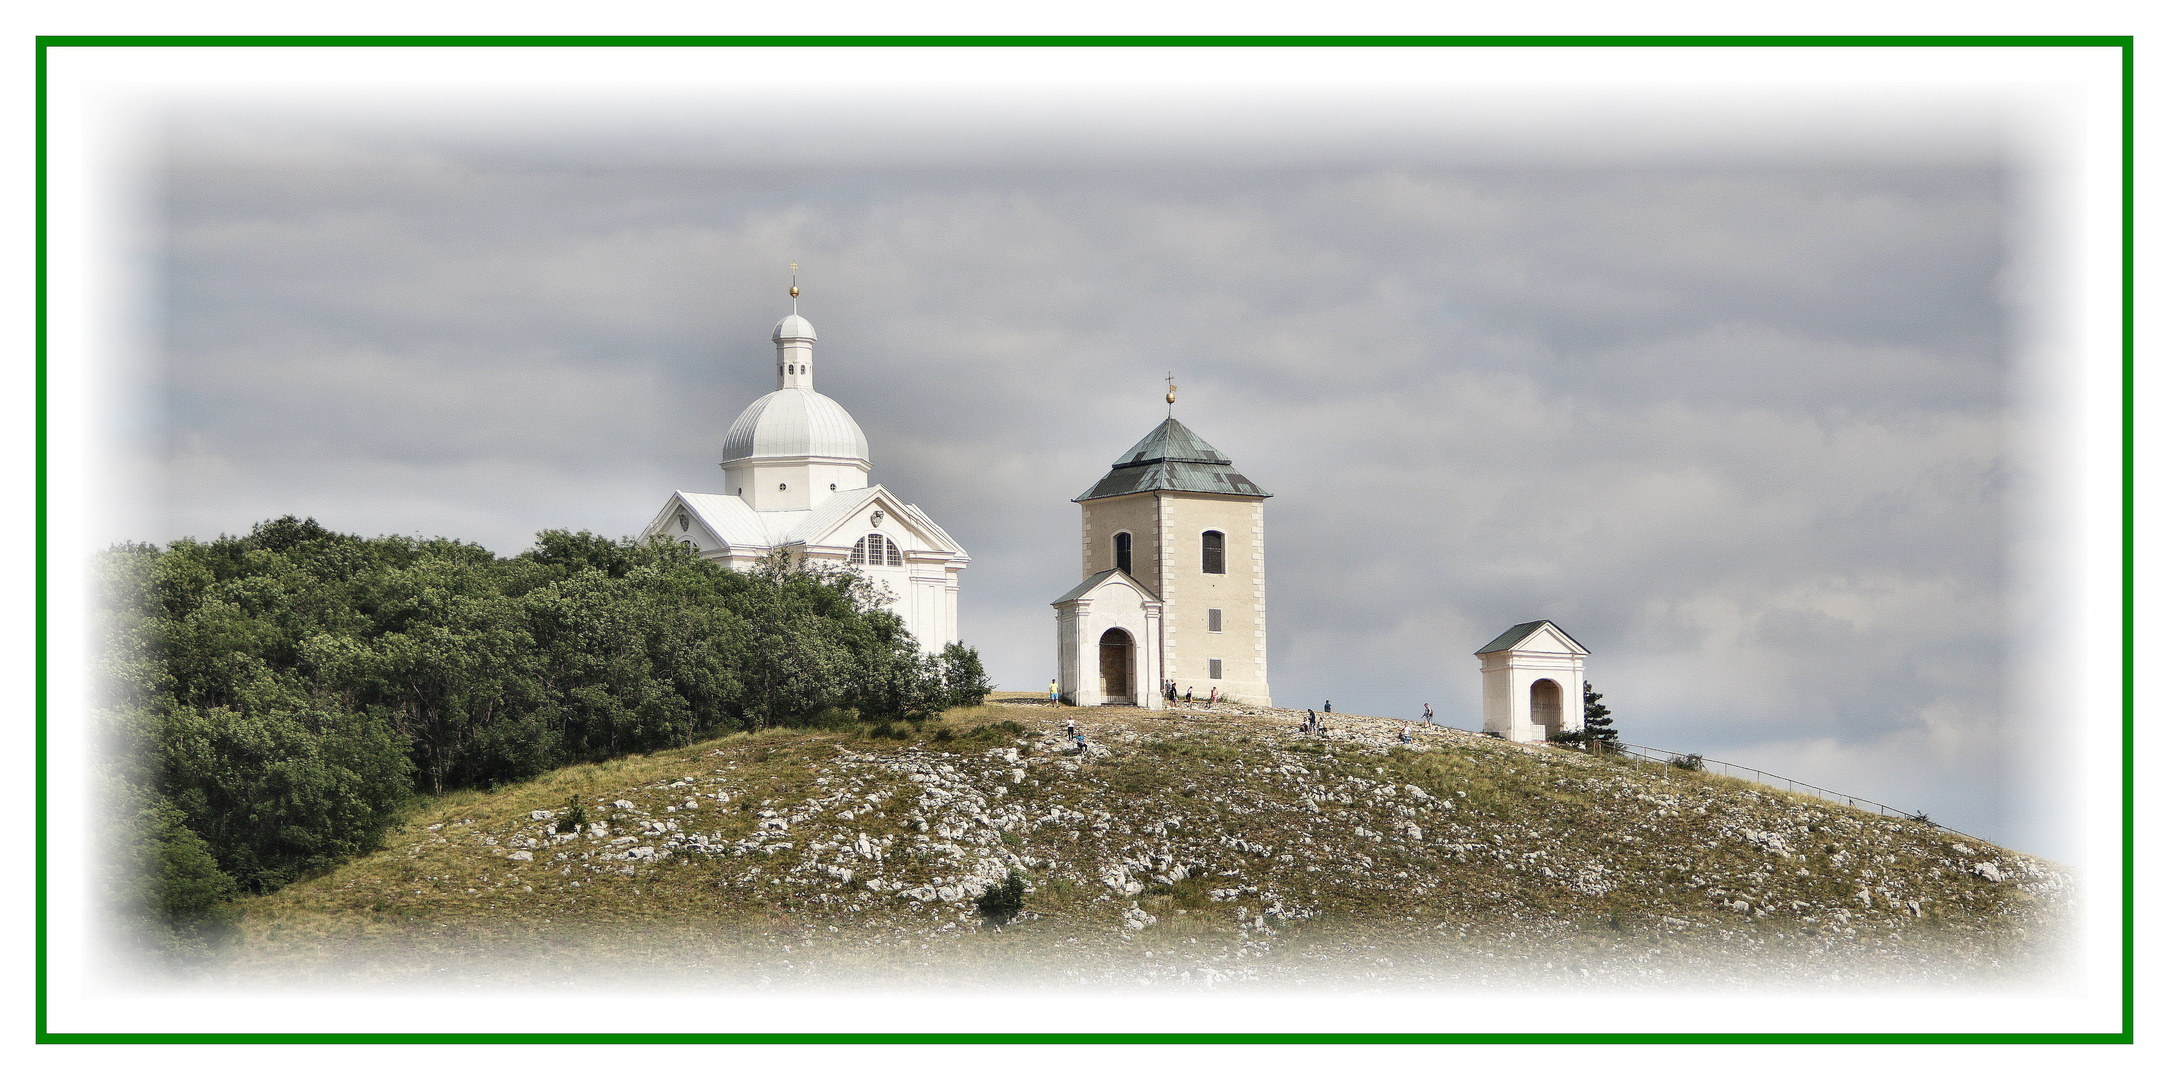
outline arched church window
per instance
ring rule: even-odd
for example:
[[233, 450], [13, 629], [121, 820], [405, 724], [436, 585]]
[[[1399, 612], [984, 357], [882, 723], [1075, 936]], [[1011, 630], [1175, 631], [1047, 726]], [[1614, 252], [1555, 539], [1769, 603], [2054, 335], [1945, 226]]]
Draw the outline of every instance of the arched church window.
[[1225, 574], [1224, 543], [1224, 534], [1217, 531], [1208, 531], [1202, 534], [1202, 571], [1208, 574]]
[[1121, 532], [1114, 535], [1114, 556], [1115, 568], [1126, 574], [1132, 574], [1132, 535], [1127, 532]]
[[860, 538], [854, 545], [849, 560], [853, 564], [901, 567], [903, 562], [901, 549], [880, 533], [870, 533]]

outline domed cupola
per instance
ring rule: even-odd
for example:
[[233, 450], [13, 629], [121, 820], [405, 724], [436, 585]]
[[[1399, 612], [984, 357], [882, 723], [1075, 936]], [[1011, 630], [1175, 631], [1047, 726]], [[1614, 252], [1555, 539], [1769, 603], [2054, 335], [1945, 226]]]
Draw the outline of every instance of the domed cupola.
[[737, 495], [758, 510], [799, 510], [811, 508], [836, 491], [866, 488], [871, 468], [869, 448], [863, 431], [841, 404], [813, 390], [812, 347], [817, 339], [810, 321], [797, 314], [795, 310], [776, 324], [770, 338], [776, 345], [777, 389], [752, 403], [737, 418], [725, 434], [720, 463], [726, 474], [726, 494]]

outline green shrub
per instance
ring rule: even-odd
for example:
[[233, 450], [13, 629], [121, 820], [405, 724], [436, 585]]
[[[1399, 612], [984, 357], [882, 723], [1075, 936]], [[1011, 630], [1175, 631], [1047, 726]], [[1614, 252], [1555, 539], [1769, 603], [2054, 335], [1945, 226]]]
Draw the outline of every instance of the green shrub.
[[571, 800], [568, 811], [554, 824], [554, 831], [558, 833], [579, 833], [589, 822], [583, 797], [576, 795]]
[[1022, 911], [1028, 883], [1019, 871], [1012, 869], [1003, 880], [987, 888], [978, 899], [977, 906], [981, 915], [998, 926], [1005, 924]]
[[1667, 761], [1669, 765], [1686, 771], [1695, 772], [1704, 771], [1704, 756], [1696, 753], [1682, 756], [1674, 756]]

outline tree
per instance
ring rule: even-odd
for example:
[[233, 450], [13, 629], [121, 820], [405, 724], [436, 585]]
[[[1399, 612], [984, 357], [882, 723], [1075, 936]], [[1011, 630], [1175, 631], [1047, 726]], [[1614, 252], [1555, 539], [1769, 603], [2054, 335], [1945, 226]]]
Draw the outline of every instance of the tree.
[[1602, 694], [1594, 692], [1590, 683], [1584, 681], [1583, 741], [1603, 744], [1608, 748], [1618, 743], [1618, 732], [1612, 724], [1609, 708], [1601, 704]]
[[975, 649], [953, 642], [945, 646], [941, 654], [942, 677], [948, 703], [952, 707], [981, 705], [993, 688]]

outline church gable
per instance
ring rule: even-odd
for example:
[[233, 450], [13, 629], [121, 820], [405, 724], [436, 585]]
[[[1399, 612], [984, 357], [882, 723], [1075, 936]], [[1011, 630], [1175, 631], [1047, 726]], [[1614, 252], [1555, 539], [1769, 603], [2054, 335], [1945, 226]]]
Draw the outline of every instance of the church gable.
[[[872, 565], [898, 565], [909, 552], [931, 552], [960, 557], [952, 541], [920, 511], [877, 486], [859, 492], [841, 493], [817, 508], [801, 526], [794, 540], [804, 544], [808, 552], [866, 562]], [[873, 557], [876, 547], [884, 556], [878, 563]], [[877, 535], [880, 541], [868, 540]]]
[[693, 540], [704, 553], [722, 550], [742, 553], [766, 550], [770, 543], [760, 519], [740, 500], [730, 496], [679, 491], [674, 493], [663, 509], [642, 534], [643, 538], [662, 537], [677, 541]]
[[675, 494], [644, 533], [643, 538], [660, 538], [680, 543], [690, 542], [698, 551], [709, 551], [728, 546], [702, 518], [696, 509], [679, 496]]

